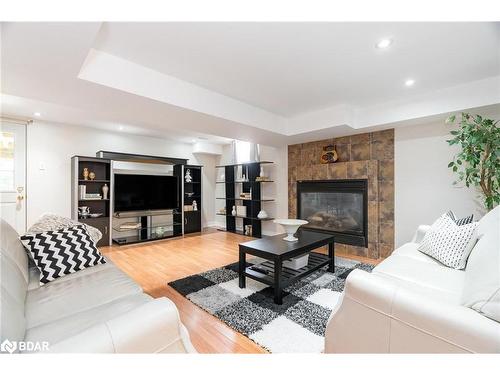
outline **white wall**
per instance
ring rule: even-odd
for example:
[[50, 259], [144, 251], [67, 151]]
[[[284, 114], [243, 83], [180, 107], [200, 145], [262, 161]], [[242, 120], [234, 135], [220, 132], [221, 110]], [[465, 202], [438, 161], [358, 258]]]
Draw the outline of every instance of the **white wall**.
[[[202, 225], [206, 226], [214, 223], [214, 206], [215, 156], [207, 155], [192, 155], [192, 145], [183, 143], [176, 143], [157, 138], [118, 133], [107, 132], [91, 128], [40, 122], [36, 122], [28, 126], [27, 139], [27, 221], [28, 228], [42, 213], [49, 212], [70, 216], [71, 202], [71, 167], [70, 158], [75, 155], [93, 156], [100, 150], [160, 156], [168, 156], [189, 159], [187, 163], [204, 165], [203, 184], [203, 194]], [[41, 170], [42, 165], [45, 169]]]
[[451, 126], [439, 122], [407, 127], [395, 128], [395, 236], [396, 248], [411, 240], [415, 230], [419, 224], [431, 224], [440, 215], [448, 210], [453, 210], [459, 217], [474, 213], [477, 218], [483, 215], [483, 211], [476, 190], [467, 188], [462, 184], [454, 186], [453, 183], [457, 176], [447, 166], [457, 152], [457, 148], [449, 146], [446, 140], [450, 138]]
[[[271, 209], [269, 214], [276, 218], [288, 218], [288, 147], [284, 146], [279, 148], [265, 146], [261, 146], [261, 160], [274, 162], [273, 166], [269, 166], [264, 165], [264, 169], [270, 170], [270, 178], [276, 182], [268, 184], [264, 184], [263, 196], [266, 197], [268, 196], [276, 198], [274, 203], [264, 203], [263, 207]], [[271, 235], [285, 232], [282, 227], [272, 222], [264, 222], [262, 228], [263, 234]]]
[[[264, 165], [264, 172], [275, 183], [268, 183], [262, 184], [262, 196], [275, 198], [275, 202], [271, 202], [263, 203], [262, 207], [265, 209], [269, 216], [276, 218], [288, 218], [288, 163], [287, 145], [279, 148], [260, 145], [260, 159], [263, 161], [271, 161], [275, 164], [268, 165]], [[231, 144], [223, 147], [223, 153], [218, 159], [218, 165], [233, 164], [232, 155], [232, 149]], [[263, 222], [262, 230], [264, 235], [271, 235], [283, 232], [282, 228], [270, 221]], [[216, 197], [225, 197], [224, 184], [218, 184], [215, 191]], [[225, 227], [225, 217], [217, 215], [216, 219], [218, 226]], [[216, 210], [225, 206], [225, 200], [216, 200], [215, 205]], [[224, 172], [221, 168], [217, 179], [220, 180], [220, 175]], [[231, 207], [229, 207], [227, 212], [231, 212]], [[238, 220], [236, 225], [240, 224]]]

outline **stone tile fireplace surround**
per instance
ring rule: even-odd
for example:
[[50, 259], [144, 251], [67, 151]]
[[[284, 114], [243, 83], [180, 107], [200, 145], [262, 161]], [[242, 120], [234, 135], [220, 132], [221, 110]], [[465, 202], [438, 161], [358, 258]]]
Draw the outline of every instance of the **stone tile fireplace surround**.
[[[342, 244], [336, 244], [336, 251], [337, 255], [348, 254], [368, 257], [373, 259], [384, 258], [390, 255], [394, 248], [394, 129], [381, 131], [288, 146], [288, 212], [290, 218], [297, 218], [297, 180], [325, 180], [368, 179], [368, 248]], [[336, 163], [326, 164], [320, 164], [323, 146], [335, 144], [339, 159]]]

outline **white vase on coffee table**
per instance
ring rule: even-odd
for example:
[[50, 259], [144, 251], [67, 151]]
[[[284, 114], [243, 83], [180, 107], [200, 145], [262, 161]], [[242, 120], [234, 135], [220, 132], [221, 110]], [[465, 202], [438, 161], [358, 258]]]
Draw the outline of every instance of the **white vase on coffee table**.
[[291, 242], [297, 241], [298, 239], [293, 235], [296, 233], [300, 226], [307, 224], [308, 224], [308, 221], [304, 220], [296, 219], [275, 219], [274, 223], [282, 225], [285, 230], [287, 234], [287, 236], [283, 238], [283, 240]]

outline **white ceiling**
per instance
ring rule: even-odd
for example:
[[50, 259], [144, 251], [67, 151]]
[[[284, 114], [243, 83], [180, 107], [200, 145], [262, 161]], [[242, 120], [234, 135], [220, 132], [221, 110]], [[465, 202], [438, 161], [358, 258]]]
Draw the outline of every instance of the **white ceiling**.
[[[108, 23], [103, 26], [95, 48], [253, 105], [283, 116], [289, 117], [339, 104], [368, 105], [410, 96], [427, 91], [500, 75], [500, 28], [493, 23], [305, 23]], [[387, 50], [374, 49], [376, 41], [388, 37], [393, 38], [393, 45]], [[418, 84], [410, 90], [402, 84], [408, 76], [414, 78]]]
[[[2, 114], [29, 117], [35, 112], [41, 112], [43, 120], [89, 126], [115, 131], [122, 127], [122, 131], [185, 141], [203, 137], [214, 143], [224, 143], [231, 137], [265, 144], [278, 145], [358, 132], [377, 126], [384, 127], [464, 109], [500, 104], [500, 27], [493, 23], [158, 23], [2, 23]], [[393, 37], [394, 44], [387, 50], [376, 50], [375, 43], [382, 37]], [[405, 87], [403, 83], [408, 76], [417, 80], [414, 88]]]

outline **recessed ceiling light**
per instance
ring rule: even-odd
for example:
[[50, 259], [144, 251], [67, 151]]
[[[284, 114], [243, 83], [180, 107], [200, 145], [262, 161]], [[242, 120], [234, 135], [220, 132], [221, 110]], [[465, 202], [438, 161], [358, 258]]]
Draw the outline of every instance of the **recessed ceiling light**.
[[195, 143], [198, 141], [196, 139], [191, 139], [193, 140], [190, 142]]
[[34, 112], [33, 115], [37, 117], [40, 117], [41, 115], [41, 113], [39, 112]]
[[123, 130], [125, 128], [123, 126], [119, 126], [119, 130]]
[[380, 49], [384, 49], [389, 47], [392, 43], [392, 39], [387, 38], [379, 41], [376, 45], [377, 48]]
[[413, 79], [407, 79], [405, 82], [405, 86], [410, 87], [414, 85], [415, 84], [415, 80]]

